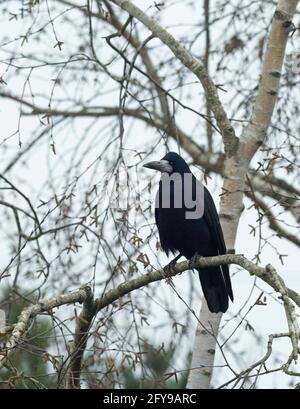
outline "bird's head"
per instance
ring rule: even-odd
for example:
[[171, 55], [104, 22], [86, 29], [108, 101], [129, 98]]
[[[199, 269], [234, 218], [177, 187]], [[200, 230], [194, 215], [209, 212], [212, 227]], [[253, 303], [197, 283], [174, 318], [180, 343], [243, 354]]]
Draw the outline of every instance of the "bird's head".
[[190, 173], [190, 170], [188, 165], [185, 161], [181, 156], [174, 152], [169, 152], [159, 161], [155, 161], [147, 163], [143, 165], [144, 167], [160, 171], [160, 172], [165, 173], [171, 174], [174, 173]]

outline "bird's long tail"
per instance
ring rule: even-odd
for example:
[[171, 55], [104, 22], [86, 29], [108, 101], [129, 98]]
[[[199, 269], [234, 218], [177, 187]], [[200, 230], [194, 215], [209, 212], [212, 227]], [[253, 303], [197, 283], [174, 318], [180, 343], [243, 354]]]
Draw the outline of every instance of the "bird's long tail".
[[223, 271], [220, 266], [215, 267], [205, 268], [198, 270], [203, 293], [207, 302], [208, 307], [210, 311], [216, 313], [221, 312], [225, 313], [228, 308], [228, 299], [229, 297], [233, 300], [232, 290], [230, 280], [228, 268], [227, 266], [223, 266]]

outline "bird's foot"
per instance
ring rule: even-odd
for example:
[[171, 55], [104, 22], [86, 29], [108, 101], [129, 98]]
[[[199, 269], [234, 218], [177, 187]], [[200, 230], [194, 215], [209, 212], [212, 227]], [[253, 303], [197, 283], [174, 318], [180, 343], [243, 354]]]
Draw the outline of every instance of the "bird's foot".
[[163, 269], [164, 273], [167, 277], [169, 277], [173, 271], [174, 268], [176, 264], [176, 261], [172, 260], [171, 262], [166, 265]]
[[196, 252], [189, 260], [189, 267], [192, 269], [194, 269], [195, 264], [200, 256], [200, 254]]
[[163, 270], [165, 274], [165, 275], [169, 277], [173, 271], [176, 264], [178, 260], [182, 255], [180, 254], [177, 256], [164, 267]]

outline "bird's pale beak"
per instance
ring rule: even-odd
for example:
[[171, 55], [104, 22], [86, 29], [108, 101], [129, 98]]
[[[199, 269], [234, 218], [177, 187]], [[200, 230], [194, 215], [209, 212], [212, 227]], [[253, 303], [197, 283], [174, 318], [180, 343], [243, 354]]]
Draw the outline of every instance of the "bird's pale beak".
[[173, 168], [167, 160], [162, 160], [158, 161], [155, 161], [144, 164], [143, 167], [144, 167], [160, 171], [161, 172], [168, 173], [172, 173], [173, 169]]

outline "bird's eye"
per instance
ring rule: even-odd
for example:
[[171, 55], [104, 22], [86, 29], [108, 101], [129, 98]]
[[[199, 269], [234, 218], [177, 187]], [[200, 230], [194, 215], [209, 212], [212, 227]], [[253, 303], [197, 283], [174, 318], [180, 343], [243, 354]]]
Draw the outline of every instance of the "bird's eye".
[[170, 165], [173, 166], [174, 165], [174, 161], [169, 161]]

